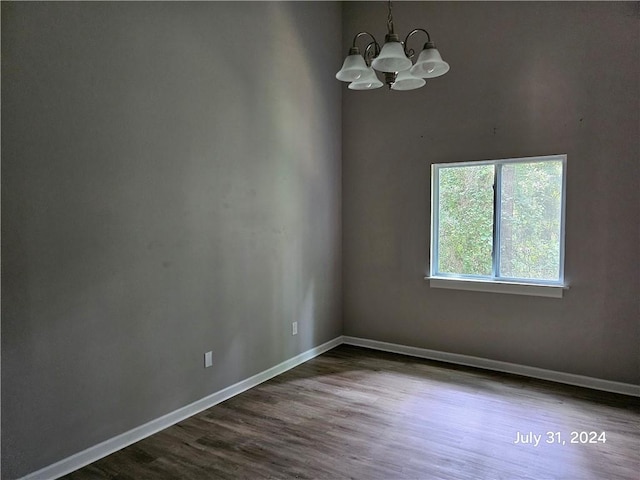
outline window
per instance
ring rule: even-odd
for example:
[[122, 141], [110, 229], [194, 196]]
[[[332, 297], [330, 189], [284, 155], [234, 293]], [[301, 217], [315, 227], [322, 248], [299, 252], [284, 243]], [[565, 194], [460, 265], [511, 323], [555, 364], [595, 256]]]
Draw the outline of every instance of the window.
[[432, 165], [431, 286], [496, 291], [560, 297], [564, 286], [564, 219], [566, 154], [503, 160], [440, 164]]

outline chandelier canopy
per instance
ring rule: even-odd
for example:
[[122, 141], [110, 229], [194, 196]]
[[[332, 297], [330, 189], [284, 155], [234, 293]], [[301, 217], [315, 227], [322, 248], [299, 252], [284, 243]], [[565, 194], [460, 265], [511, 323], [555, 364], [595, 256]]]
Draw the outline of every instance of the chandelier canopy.
[[[385, 42], [382, 48], [370, 32], [359, 32], [354, 38], [348, 54], [344, 61], [342, 68], [337, 72], [336, 77], [339, 81], [349, 82], [348, 88], [354, 90], [368, 90], [382, 87], [383, 83], [379, 80], [375, 70], [384, 73], [384, 81], [391, 90], [411, 90], [419, 88], [426, 84], [426, 78], [433, 78], [443, 75], [449, 71], [449, 64], [442, 59], [427, 30], [420, 28], [411, 30], [403, 42], [399, 41], [399, 37], [394, 31], [391, 1], [389, 0], [388, 7], [387, 33], [385, 37]], [[411, 59], [416, 55], [413, 49], [407, 49], [407, 43], [410, 37], [421, 32], [426, 34], [427, 40], [414, 65]], [[356, 41], [363, 36], [368, 36], [371, 40], [366, 46], [362, 55]]]

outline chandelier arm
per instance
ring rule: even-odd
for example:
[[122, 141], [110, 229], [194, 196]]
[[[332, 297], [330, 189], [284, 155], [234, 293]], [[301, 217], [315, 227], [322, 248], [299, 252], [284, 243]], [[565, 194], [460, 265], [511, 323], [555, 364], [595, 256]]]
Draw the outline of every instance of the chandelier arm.
[[412, 49], [407, 49], [407, 43], [410, 37], [415, 34], [419, 32], [424, 32], [427, 36], [427, 43], [431, 43], [431, 39], [429, 34], [426, 29], [418, 28], [417, 29], [413, 29], [406, 37], [403, 43], [403, 44], [407, 57], [412, 58], [416, 52]]
[[373, 41], [379, 50], [379, 45], [377, 41], [374, 36], [371, 33], [364, 31], [358, 33], [354, 36], [352, 44], [352, 48], [356, 47], [356, 43], [359, 38], [364, 35], [368, 35]]
[[379, 55], [380, 51], [380, 47], [377, 42], [373, 41], [368, 44], [365, 49], [365, 52], [363, 56], [367, 65], [367, 66], [371, 66], [372, 60]]
[[360, 51], [356, 44], [358, 40], [361, 36], [369, 36], [372, 40], [365, 48], [363, 57], [367, 66], [370, 66], [372, 60], [378, 56], [381, 50], [381, 48], [379, 44], [373, 35], [369, 32], [363, 31], [355, 35], [353, 41], [352, 46], [350, 49], [350, 54], [359, 54]]

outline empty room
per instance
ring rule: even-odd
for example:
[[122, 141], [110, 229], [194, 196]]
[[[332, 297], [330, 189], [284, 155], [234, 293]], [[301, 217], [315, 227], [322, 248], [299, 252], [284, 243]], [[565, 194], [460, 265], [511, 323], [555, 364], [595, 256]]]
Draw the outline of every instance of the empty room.
[[239, 1], [235, 2], [1, 2], [1, 70], [1, 477], [7, 480], [254, 479], [267, 478], [471, 480], [494, 479], [637, 480], [640, 469], [640, 2]]

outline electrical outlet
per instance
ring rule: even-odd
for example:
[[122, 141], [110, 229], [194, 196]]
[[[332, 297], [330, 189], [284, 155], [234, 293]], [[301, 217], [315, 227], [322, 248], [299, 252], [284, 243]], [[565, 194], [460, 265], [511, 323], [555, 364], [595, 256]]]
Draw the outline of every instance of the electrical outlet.
[[212, 356], [212, 351], [211, 351], [204, 353], [204, 367], [206, 368], [211, 367], [213, 363]]
[[292, 335], [297, 335], [298, 331], [298, 322], [293, 322], [292, 325]]

